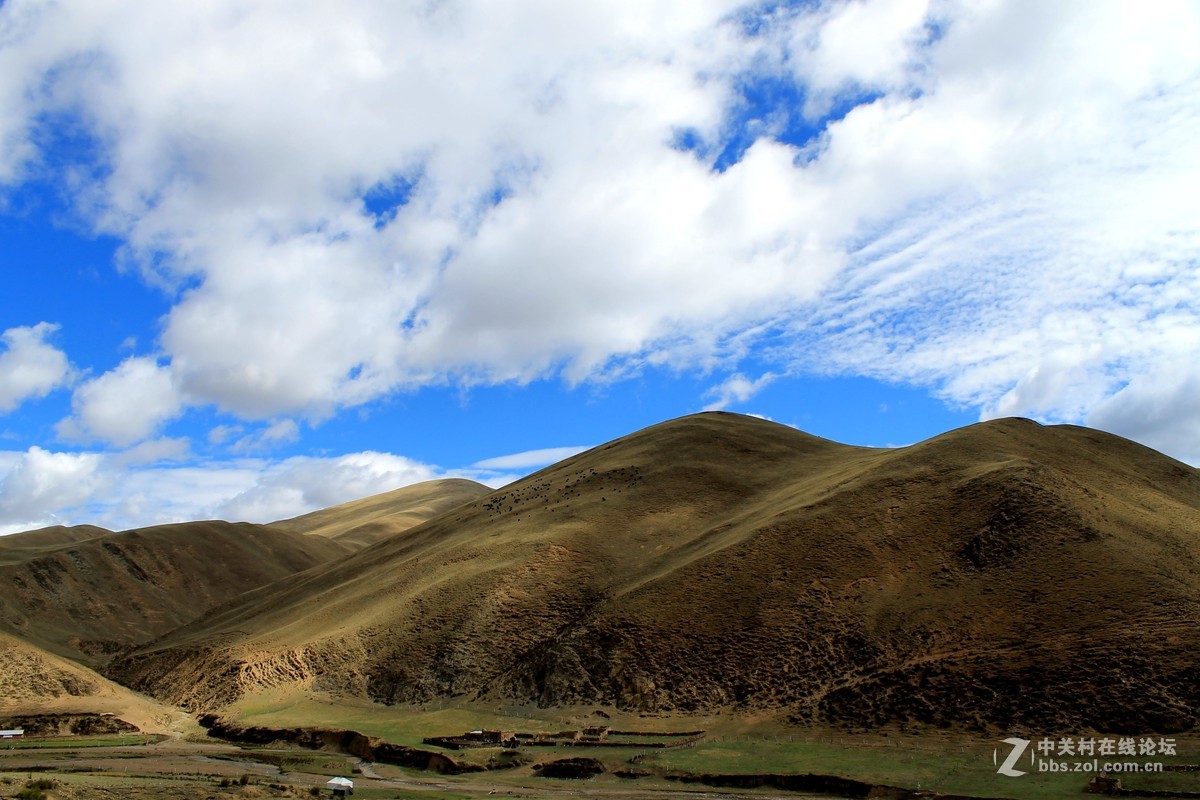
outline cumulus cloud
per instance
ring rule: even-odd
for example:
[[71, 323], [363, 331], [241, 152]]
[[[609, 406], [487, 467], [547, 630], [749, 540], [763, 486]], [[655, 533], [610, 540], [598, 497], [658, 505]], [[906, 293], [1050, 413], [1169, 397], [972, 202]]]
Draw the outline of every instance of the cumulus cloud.
[[46, 341], [60, 326], [43, 322], [30, 327], [14, 327], [3, 332], [0, 336], [3, 349], [0, 353], [0, 414], [9, 412], [27, 400], [46, 396], [52, 391], [67, 384], [71, 377], [72, 371], [66, 354]]
[[121, 446], [127, 446], [151, 436], [163, 424], [183, 411], [183, 400], [176, 387], [170, 368], [160, 365], [156, 359], [147, 357], [130, 357], [112, 370], [76, 388], [72, 403], [74, 415], [58, 425], [60, 435], [70, 439], [99, 439]]
[[265, 523], [294, 516], [431, 479], [458, 474], [396, 455], [377, 452], [363, 452], [328, 458], [298, 457], [280, 460], [252, 459], [205, 461], [189, 458], [186, 441], [164, 439], [146, 442], [122, 452], [52, 452], [35, 446], [26, 452], [0, 451], [0, 535], [56, 524], [95, 524], [116, 530], [190, 520], [215, 518]]
[[438, 477], [438, 471], [433, 467], [396, 455], [368, 451], [327, 459], [304, 457], [290, 458], [266, 467], [252, 485], [219, 506], [216, 513], [223, 518], [260, 522], [273, 521], [336, 505]]
[[1194, 464], [1200, 464], [1200, 415], [1195, 410], [1196, 400], [1200, 395], [1200, 369], [1193, 365], [1183, 367], [1173, 375], [1139, 375], [1115, 393], [1099, 402], [1086, 416], [1086, 424], [1125, 436]]
[[0, 534], [61, 523], [61, 513], [87, 502], [108, 480], [101, 470], [102, 457], [93, 453], [54, 453], [35, 446], [23, 453], [0, 453]]
[[936, 20], [930, 17], [930, 0], [852, 0], [831, 4], [795, 18], [785, 28], [787, 63], [796, 79], [810, 89], [807, 110], [811, 117], [823, 114], [840, 92], [875, 92], [907, 88], [919, 79], [921, 44], [931, 38]]
[[[39, 165], [39, 147], [64, 117], [95, 138], [98, 161], [69, 165], [80, 212], [97, 230], [124, 240], [123, 265], [176, 294], [162, 328], [160, 361], [136, 357], [78, 389], [68, 432], [126, 445], [152, 436], [189, 404], [215, 406], [249, 421], [324, 417], [399, 390], [430, 384], [616, 378], [649, 365], [735, 371], [738, 356], [770, 334], [772, 371], [865, 375], [922, 386], [984, 415], [1023, 413], [1051, 420], [1101, 420], [1159, 441], [1183, 442], [1200, 414], [1148, 389], [1200, 358], [1197, 269], [1200, 209], [1200, 8], [1186, 0], [1148, 5], [900, 0], [751, 5], [716, 1], [579, 5], [454, 1], [418, 6], [364, 3], [246, 4], [225, 0], [201, 4], [8, 2], [0, 10], [0, 181], [16, 182]], [[756, 85], [784, 85], [807, 114], [800, 125], [787, 107], [753, 110]], [[1136, 427], [1134, 409], [1161, 409], [1162, 434]], [[265, 489], [245, 506], [276, 507]], [[739, 400], [733, 384], [713, 404]]]

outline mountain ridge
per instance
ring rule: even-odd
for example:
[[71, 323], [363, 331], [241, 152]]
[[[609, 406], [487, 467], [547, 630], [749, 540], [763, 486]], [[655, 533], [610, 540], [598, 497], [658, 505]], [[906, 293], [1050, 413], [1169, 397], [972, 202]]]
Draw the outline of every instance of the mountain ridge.
[[839, 444], [756, 418], [711, 412], [668, 421], [582, 453], [334, 562], [256, 589], [115, 662], [110, 674], [128, 684], [193, 708], [221, 707], [262, 686], [324, 692], [387, 703], [423, 702], [436, 697], [496, 698], [547, 705], [597, 703], [644, 711], [767, 710], [797, 722], [869, 726], [912, 723], [970, 727], [1054, 725], [1181, 730], [1195, 725], [1200, 581], [1200, 476], [1191, 468], [1108, 433], [1004, 419], [969, 426], [905, 448], [871, 449]]
[[267, 527], [312, 536], [322, 536], [356, 546], [365, 546], [390, 537], [492, 490], [483, 484], [463, 478], [452, 478], [426, 481], [295, 517], [270, 523]]

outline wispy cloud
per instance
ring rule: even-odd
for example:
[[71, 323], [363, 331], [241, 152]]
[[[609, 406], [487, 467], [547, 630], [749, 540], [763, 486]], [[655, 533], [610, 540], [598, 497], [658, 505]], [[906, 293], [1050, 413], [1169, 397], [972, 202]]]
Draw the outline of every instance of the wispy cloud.
[[520, 470], [552, 464], [583, 452], [590, 448], [586, 446], [567, 446], [562, 447], [538, 449], [489, 458], [475, 463], [471, 467], [483, 470]]
[[705, 393], [706, 397], [714, 398], [712, 402], [703, 407], [704, 411], [722, 410], [735, 403], [743, 403], [755, 396], [764, 388], [775, 380], [778, 376], [772, 373], [767, 373], [752, 381], [740, 372], [731, 376], [720, 384], [711, 388]]

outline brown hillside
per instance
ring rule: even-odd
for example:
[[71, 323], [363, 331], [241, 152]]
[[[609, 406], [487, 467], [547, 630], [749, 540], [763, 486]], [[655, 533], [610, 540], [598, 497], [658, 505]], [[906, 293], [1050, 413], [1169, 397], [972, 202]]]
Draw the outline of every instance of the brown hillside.
[[23, 561], [66, 544], [73, 544], [113, 532], [100, 527], [87, 525], [77, 526], [55, 526], [8, 535], [0, 536], [0, 564]]
[[355, 547], [362, 547], [395, 535], [465, 503], [491, 492], [490, 487], [465, 479], [440, 479], [411, 485], [392, 491], [271, 524], [272, 528], [309, 535], [324, 536]]
[[0, 716], [8, 717], [29, 714], [113, 714], [147, 732], [171, 732], [187, 725], [186, 718], [176, 710], [139, 695], [102, 677], [91, 670], [8, 635], [0, 632]]
[[76, 539], [52, 529], [5, 537], [25, 547], [0, 547], [0, 628], [50, 651], [96, 663], [118, 648], [150, 641], [246, 591], [347, 554], [347, 547], [326, 539], [300, 536], [256, 525], [213, 521], [158, 526]]
[[1182, 730], [1195, 724], [1200, 691], [1200, 475], [1191, 468], [1120, 438], [1080, 428], [1004, 420], [974, 425], [904, 449], [880, 450], [842, 446], [763, 420], [716, 412], [669, 421], [576, 456], [340, 561], [266, 586], [114, 665], [113, 676], [173, 701], [212, 708], [262, 686], [331, 691], [390, 703], [453, 695], [530, 700], [546, 705], [602, 703], [643, 710], [771, 710], [799, 722], [869, 725], [903, 723], [1052, 730]]

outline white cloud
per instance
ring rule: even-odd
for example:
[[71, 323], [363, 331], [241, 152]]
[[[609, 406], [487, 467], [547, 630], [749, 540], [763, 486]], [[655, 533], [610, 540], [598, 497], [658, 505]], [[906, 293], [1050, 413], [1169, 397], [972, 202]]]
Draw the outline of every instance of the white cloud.
[[583, 452], [590, 448], [585, 446], [568, 446], [562, 447], [538, 449], [484, 459], [471, 465], [475, 468], [483, 470], [520, 470], [552, 464]]
[[191, 447], [190, 442], [186, 437], [172, 438], [164, 437], [157, 439], [145, 441], [112, 457], [112, 463], [119, 466], [150, 464], [166, 461], [173, 461], [177, 462], [187, 460], [191, 454]]
[[65, 385], [70, 380], [72, 371], [66, 354], [47, 342], [47, 338], [57, 330], [60, 326], [43, 322], [30, 327], [13, 327], [0, 334], [3, 349], [0, 353], [0, 414], [11, 411], [27, 400], [45, 396], [55, 389]]
[[743, 403], [755, 396], [764, 388], [775, 380], [778, 376], [772, 373], [765, 373], [757, 379], [751, 380], [741, 373], [737, 373], [705, 392], [705, 396], [714, 398], [712, 402], [705, 406], [702, 410], [707, 411], [722, 410], [735, 403]]
[[[149, 2], [3, 5], [0, 16], [0, 181], [17, 181], [30, 170], [57, 114], [75, 115], [96, 136], [104, 168], [77, 172], [72, 193], [96, 229], [125, 240], [125, 263], [180, 294], [163, 324], [162, 363], [136, 358], [77, 390], [75, 418], [63, 429], [125, 445], [151, 436], [188, 404], [214, 405], [247, 419], [323, 418], [344, 408], [419, 385], [529, 380], [560, 375], [570, 382], [619, 376], [650, 363], [683, 369], [729, 367], [767, 331], [779, 369], [865, 375], [925, 386], [982, 414], [1025, 413], [1053, 420], [1119, 419], [1128, 431], [1148, 389], [1200, 357], [1197, 322], [1200, 197], [1200, 7], [1186, 1], [1149, 4], [897, 0], [780, 7], [751, 35], [738, 23], [749, 11], [735, 3], [500, 4], [459, 0], [418, 7], [362, 3], [245, 4], [227, 0], [182, 6]], [[793, 80], [810, 113], [842, 109], [803, 147], [774, 141], [791, 109], [773, 109], [738, 162], [716, 171], [716, 153], [743, 134], [744, 83]], [[1162, 399], [1164, 432], [1154, 440], [1183, 442], [1200, 413]], [[369, 189], [411, 183], [407, 204], [376, 216], [363, 198]], [[697, 153], [673, 148], [681, 130], [701, 143]]]
[[260, 478], [265, 462], [248, 460], [242, 461], [202, 462], [180, 465], [157, 465], [114, 470], [119, 478], [108, 491], [98, 492], [76, 520], [96, 524], [115, 530], [186, 521], [221, 518], [220, 509], [233, 498], [253, 487]]
[[233, 439], [240, 436], [244, 430], [244, 427], [240, 425], [225, 425], [217, 425], [210, 429], [207, 438], [210, 444], [220, 445]]
[[889, 97], [855, 109], [830, 129], [816, 164], [835, 169], [843, 197], [859, 193], [854, 205], [868, 211], [843, 273], [797, 330], [796, 369], [858, 374], [931, 386], [953, 403], [980, 408], [983, 417], [1020, 413], [1052, 421], [1099, 421], [1197, 462], [1200, 448], [1190, 444], [1200, 413], [1181, 403], [1164, 402], [1156, 421], [1178, 436], [1154, 436], [1115, 408], [1133, 409], [1141, 385], [1171, 385], [1181, 369], [1200, 360], [1200, 282], [1195, 267], [1200, 248], [1200, 200], [1188, 187], [1200, 178], [1200, 157], [1191, 143], [1200, 133], [1200, 54], [1187, 42], [1200, 31], [1196, 6], [1159, 6], [1145, 14], [1129, 15], [1121, 5], [1096, 5], [1081, 19], [1064, 5], [980, 4], [954, 19], [930, 54], [926, 93], [910, 98]]
[[0, 531], [6, 533], [60, 523], [59, 513], [85, 503], [97, 491], [103, 487], [107, 479], [100, 468], [102, 460], [99, 455], [91, 453], [54, 453], [35, 446], [23, 453], [0, 453]]
[[798, 81], [809, 87], [808, 110], [811, 115], [826, 113], [833, 98], [840, 91], [878, 91], [904, 88], [918, 77], [911, 73], [918, 67], [919, 45], [929, 38], [929, 0], [852, 0], [848, 2], [837, 2], [794, 20], [788, 31], [787, 53], [789, 65]]
[[52, 452], [35, 447], [26, 452], [0, 451], [0, 535], [56, 524], [94, 524], [116, 530], [190, 520], [220, 518], [233, 521], [272, 522], [423, 481], [455, 474], [396, 455], [369, 451], [328, 458], [296, 457], [282, 460], [252, 459], [202, 461], [192, 458], [180, 463], [172, 463], [176, 457], [186, 455], [187, 442], [157, 439], [118, 453], [79, 453]]
[[150, 436], [162, 425], [182, 412], [184, 403], [176, 388], [170, 368], [159, 365], [154, 358], [132, 356], [107, 373], [85, 383], [76, 389], [72, 402], [74, 415], [59, 424], [60, 435], [72, 439], [100, 439], [121, 446], [127, 446]]
[[332, 458], [294, 457], [268, 466], [260, 472], [253, 485], [220, 505], [216, 513], [223, 518], [259, 522], [266, 522], [290, 517], [439, 477], [436, 468], [396, 455], [368, 451]]
[[[284, 418], [272, 422], [264, 428], [246, 436], [240, 438], [230, 446], [230, 450], [235, 453], [249, 453], [268, 450], [298, 441], [300, 437], [300, 428], [294, 420]], [[220, 444], [231, 430], [218, 426], [210, 432], [210, 441]]]

